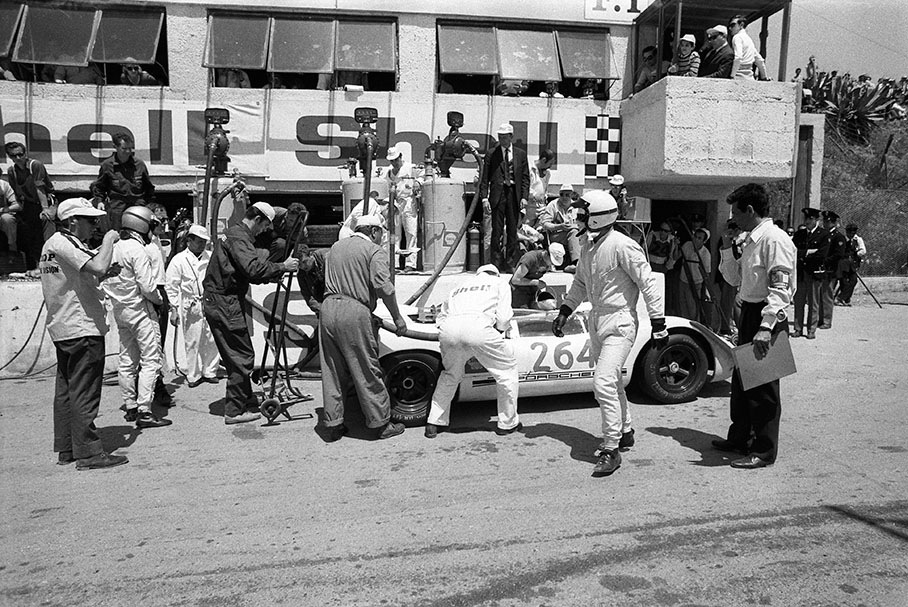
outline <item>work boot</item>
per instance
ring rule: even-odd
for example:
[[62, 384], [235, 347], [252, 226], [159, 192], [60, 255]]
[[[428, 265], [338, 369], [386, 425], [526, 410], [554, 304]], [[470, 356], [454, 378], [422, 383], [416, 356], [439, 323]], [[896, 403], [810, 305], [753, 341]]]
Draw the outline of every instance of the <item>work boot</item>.
[[348, 428], [345, 424], [341, 424], [341, 425], [329, 427], [326, 427], [327, 432], [325, 438], [326, 442], [335, 442], [339, 440], [349, 432]]
[[512, 428], [508, 429], [503, 429], [496, 426], [495, 433], [499, 436], [505, 436], [513, 433], [518, 432], [523, 429], [523, 425], [521, 421], [517, 425]]
[[257, 420], [261, 418], [261, 414], [257, 412], [247, 411], [236, 416], [225, 416], [224, 419], [225, 424], [229, 425], [250, 422]]
[[138, 412], [138, 417], [135, 422], [138, 428], [151, 428], [168, 426], [172, 424], [172, 420], [164, 418], [159, 418], [149, 410], [142, 410]]
[[796, 330], [791, 333], [790, 337], [793, 338], [798, 338], [803, 337], [803, 331], [801, 330]]
[[594, 477], [599, 477], [608, 476], [615, 472], [621, 465], [621, 455], [617, 449], [603, 451], [599, 458], [594, 468], [592, 475]]
[[623, 452], [628, 450], [635, 445], [634, 429], [631, 429], [630, 431], [623, 433], [619, 441], [618, 447], [619, 451]]
[[387, 439], [402, 434], [405, 430], [405, 425], [393, 422], [389, 422], [381, 428], [378, 434], [378, 439]]
[[127, 408], [125, 410], [124, 419], [129, 423], [135, 423], [138, 418], [138, 408]]
[[128, 458], [124, 456], [107, 454], [106, 451], [92, 457], [79, 459], [76, 464], [76, 470], [85, 470], [107, 468], [121, 465], [128, 463]]
[[438, 433], [443, 432], [445, 427], [433, 424], [427, 423], [425, 427], [425, 431], [424, 434], [426, 438], [433, 439], [437, 437]]
[[62, 451], [58, 453], [58, 458], [57, 465], [67, 465], [72, 463], [76, 461], [72, 451]]

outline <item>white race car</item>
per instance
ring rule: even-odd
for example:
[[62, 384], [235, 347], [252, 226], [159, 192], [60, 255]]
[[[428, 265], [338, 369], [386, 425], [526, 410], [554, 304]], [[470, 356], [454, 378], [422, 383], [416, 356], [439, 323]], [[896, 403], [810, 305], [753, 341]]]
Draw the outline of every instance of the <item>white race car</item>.
[[[734, 365], [731, 343], [718, 336], [702, 324], [677, 317], [666, 317], [669, 344], [661, 349], [652, 346], [649, 319], [640, 313], [637, 337], [623, 369], [625, 385], [634, 383], [655, 400], [664, 403], [678, 403], [694, 399], [707, 382], [724, 380], [731, 376]], [[558, 311], [516, 310], [509, 336], [518, 361], [520, 397], [591, 392], [594, 372], [587, 322], [588, 303], [574, 312], [563, 329], [564, 337], [555, 337], [550, 327]], [[392, 402], [392, 419], [413, 425], [424, 424], [441, 365], [438, 342], [399, 336], [383, 329], [380, 333], [380, 359]], [[495, 382], [490, 373], [475, 359], [469, 359], [456, 397], [460, 402], [496, 399]], [[438, 334], [434, 325], [409, 322], [410, 328], [428, 334]], [[416, 314], [409, 314], [410, 319], [416, 321]]]

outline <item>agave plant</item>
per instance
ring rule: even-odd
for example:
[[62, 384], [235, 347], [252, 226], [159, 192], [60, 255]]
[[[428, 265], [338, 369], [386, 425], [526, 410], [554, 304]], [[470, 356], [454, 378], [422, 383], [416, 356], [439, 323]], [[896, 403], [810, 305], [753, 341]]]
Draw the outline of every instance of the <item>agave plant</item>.
[[824, 73], [811, 89], [811, 106], [814, 111], [826, 114], [828, 125], [846, 138], [862, 144], [868, 144], [870, 132], [876, 124], [884, 119], [896, 98], [893, 87], [888, 84], [880, 83], [873, 85], [857, 82], [849, 78], [841, 76], [830, 77]]

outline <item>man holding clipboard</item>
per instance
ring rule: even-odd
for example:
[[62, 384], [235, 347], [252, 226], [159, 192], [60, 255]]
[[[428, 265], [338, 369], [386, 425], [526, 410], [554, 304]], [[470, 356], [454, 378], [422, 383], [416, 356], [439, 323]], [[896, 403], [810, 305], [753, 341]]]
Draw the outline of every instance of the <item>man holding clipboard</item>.
[[[770, 354], [770, 349], [788, 346], [788, 339], [777, 339], [780, 333], [788, 333], [786, 310], [796, 289], [796, 249], [787, 233], [776, 226], [768, 215], [769, 203], [765, 187], [751, 183], [738, 188], [728, 196], [727, 201], [731, 206], [732, 218], [743, 231], [750, 232], [744, 242], [741, 259], [734, 259], [730, 239], [722, 237], [720, 269], [725, 276], [740, 277], [740, 288], [738, 298], [741, 302], [739, 329], [739, 344], [753, 344], [753, 353], [758, 365]], [[730, 463], [732, 467], [744, 469], [762, 468], [773, 464], [776, 458], [781, 408], [778, 376], [789, 374], [782, 370], [773, 380], [745, 389], [741, 371], [736, 368], [733, 374], [730, 403], [731, 422], [726, 440], [714, 440], [712, 444], [719, 450], [740, 452], [745, 456]]]

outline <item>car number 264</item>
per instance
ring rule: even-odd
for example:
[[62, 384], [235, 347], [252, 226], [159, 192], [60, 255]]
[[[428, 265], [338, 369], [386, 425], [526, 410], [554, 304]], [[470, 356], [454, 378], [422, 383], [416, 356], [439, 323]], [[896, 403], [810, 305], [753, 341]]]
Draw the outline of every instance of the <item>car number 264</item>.
[[549, 350], [549, 344], [542, 342], [533, 342], [530, 346], [531, 351], [538, 352], [532, 368], [532, 372], [551, 372], [552, 368], [549, 363], [560, 369], [565, 370], [573, 368], [577, 364], [585, 363], [590, 368], [594, 368], [594, 363], [590, 354], [590, 342], [588, 338], [583, 343], [579, 353], [574, 354], [579, 343], [568, 341], [561, 341]]

